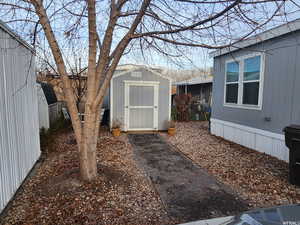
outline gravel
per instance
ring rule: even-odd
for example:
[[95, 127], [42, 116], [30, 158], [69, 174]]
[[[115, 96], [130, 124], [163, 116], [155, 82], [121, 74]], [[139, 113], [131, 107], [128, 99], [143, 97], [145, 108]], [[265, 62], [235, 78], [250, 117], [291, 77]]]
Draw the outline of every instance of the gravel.
[[167, 141], [192, 160], [206, 170], [220, 181], [234, 189], [243, 199], [249, 202], [251, 207], [255, 208], [262, 207], [268, 207], [278, 205], [300, 203], [300, 188], [288, 183], [288, 164], [271, 156], [247, 148], [233, 143], [212, 135], [208, 132], [208, 123], [204, 122], [192, 122], [178, 122], [176, 125], [176, 135], [171, 137], [164, 133], [161, 134]]
[[97, 152], [99, 177], [94, 182], [88, 183], [81, 182], [79, 178], [79, 167], [76, 142], [72, 131], [57, 134], [53, 143], [55, 151], [47, 155], [46, 158], [36, 170], [34, 175], [25, 182], [21, 190], [10, 204], [7, 210], [0, 220], [0, 224], [70, 224], [170, 224], [174, 223], [172, 219], [168, 217], [161, 201], [151, 183], [142, 172], [138, 169], [134, 160], [131, 146], [125, 134], [117, 138], [112, 137], [108, 131], [102, 130], [100, 133]]

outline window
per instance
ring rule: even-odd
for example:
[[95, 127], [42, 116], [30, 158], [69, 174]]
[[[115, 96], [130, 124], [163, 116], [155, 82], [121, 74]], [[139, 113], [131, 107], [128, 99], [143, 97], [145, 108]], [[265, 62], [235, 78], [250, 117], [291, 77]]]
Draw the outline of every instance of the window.
[[262, 64], [262, 55], [257, 55], [249, 57], [244, 57], [236, 60], [232, 62], [227, 62], [226, 65], [225, 95], [225, 104], [235, 106], [242, 106], [258, 108], [260, 105], [260, 90], [262, 79], [262, 70], [261, 72]]
[[229, 103], [237, 103], [238, 101], [238, 95], [239, 69], [239, 63], [237, 62], [231, 62], [227, 64], [226, 77], [226, 102]]

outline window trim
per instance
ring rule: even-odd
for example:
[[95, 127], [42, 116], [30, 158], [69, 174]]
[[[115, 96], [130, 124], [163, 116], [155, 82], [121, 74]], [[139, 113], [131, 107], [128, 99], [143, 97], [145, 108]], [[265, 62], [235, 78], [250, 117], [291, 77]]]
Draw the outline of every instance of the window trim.
[[[224, 93], [223, 106], [225, 107], [240, 108], [245, 109], [262, 110], [263, 94], [264, 81], [265, 69], [265, 54], [260, 52], [259, 52], [248, 54], [238, 57], [227, 60], [225, 60], [225, 66], [224, 87]], [[255, 56], [259, 56], [261, 57], [260, 68], [260, 79], [258, 80], [244, 81], [244, 60], [248, 58], [257, 57]], [[243, 99], [243, 89], [244, 83], [249, 83], [251, 82], [259, 82], [259, 90], [258, 101], [258, 105], [254, 105], [244, 104], [242, 103]], [[227, 64], [231, 62], [235, 62], [238, 61], [239, 63], [239, 77], [238, 82], [227, 82], [227, 73], [226, 75], [227, 69]], [[237, 103], [227, 103], [226, 100], [226, 85], [232, 83], [238, 83], [238, 99]]]

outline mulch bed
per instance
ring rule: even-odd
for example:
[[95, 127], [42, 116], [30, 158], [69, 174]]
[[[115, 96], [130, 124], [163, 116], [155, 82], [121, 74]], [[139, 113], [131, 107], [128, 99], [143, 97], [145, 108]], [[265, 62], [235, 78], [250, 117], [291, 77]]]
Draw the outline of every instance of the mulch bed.
[[79, 165], [75, 138], [72, 131], [60, 133], [55, 136], [55, 142], [51, 147], [54, 151], [50, 152], [42, 163], [36, 170], [33, 176], [26, 181], [22, 189], [11, 203], [7, 210], [0, 220], [0, 224], [70, 224], [172, 224], [172, 219], [168, 217], [163, 205], [153, 187], [142, 171], [138, 169], [134, 160], [132, 150], [125, 134], [117, 138], [112, 137], [108, 131], [102, 130], [99, 135], [97, 158], [98, 156], [98, 168], [99, 176], [96, 181], [89, 183], [84, 183], [79, 180]]
[[300, 203], [300, 188], [288, 183], [288, 164], [285, 162], [270, 156], [233, 143], [212, 135], [208, 132], [208, 124], [205, 122], [183, 122], [176, 124], [176, 135], [172, 137], [162, 134], [166, 139], [180, 151], [209, 172], [220, 181], [226, 184], [239, 193], [242, 198], [250, 203], [250, 206], [254, 208], [263, 207], [268, 207], [276, 205]]

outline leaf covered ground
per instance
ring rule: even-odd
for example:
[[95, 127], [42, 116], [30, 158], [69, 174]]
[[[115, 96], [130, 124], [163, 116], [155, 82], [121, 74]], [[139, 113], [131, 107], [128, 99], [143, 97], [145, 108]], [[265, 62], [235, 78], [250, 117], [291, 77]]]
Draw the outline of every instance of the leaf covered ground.
[[276, 205], [300, 203], [300, 188], [288, 183], [288, 164], [285, 162], [270, 156], [244, 147], [225, 140], [221, 138], [211, 135], [208, 130], [208, 124], [205, 122], [183, 122], [176, 124], [176, 135], [172, 137], [162, 134], [165, 138], [168, 141], [180, 151], [214, 176], [221, 182], [226, 184], [239, 193], [242, 198], [250, 203], [250, 206], [254, 208], [269, 207]]
[[151, 184], [144, 174], [137, 168], [133, 157], [132, 150], [126, 135], [116, 138], [112, 137], [109, 132], [103, 130], [100, 134], [98, 144], [98, 152], [97, 150], [99, 178], [95, 181], [90, 183], [84, 183], [79, 180], [78, 158], [75, 138], [71, 131], [57, 134], [51, 147], [54, 151], [48, 153], [45, 159], [37, 168], [31, 178], [26, 181], [19, 193], [11, 203], [4, 215], [0, 220], [0, 224], [54, 224], [110, 224], [168, 224], [172, 223], [170, 218], [168, 217], [161, 201]]

